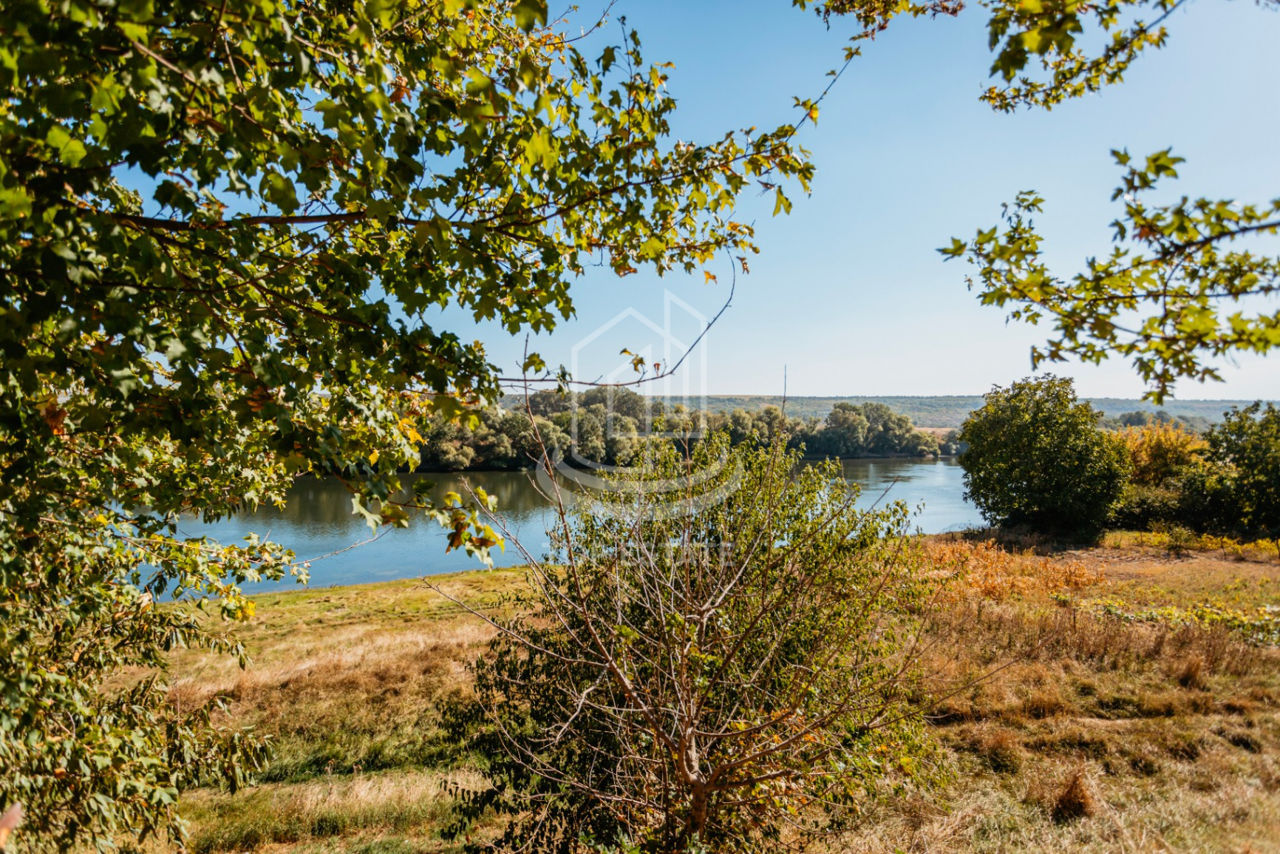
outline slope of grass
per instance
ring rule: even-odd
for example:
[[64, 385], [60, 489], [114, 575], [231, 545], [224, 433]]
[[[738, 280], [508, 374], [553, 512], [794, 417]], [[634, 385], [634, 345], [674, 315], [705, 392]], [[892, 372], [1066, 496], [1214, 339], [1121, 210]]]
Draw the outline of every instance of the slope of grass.
[[[952, 773], [945, 786], [872, 806], [856, 832], [827, 841], [829, 851], [1280, 851], [1280, 651], [1248, 642], [1228, 625], [1122, 619], [1094, 605], [1117, 602], [1130, 611], [1213, 602], [1241, 609], [1280, 605], [1280, 561], [1257, 555], [1239, 560], [1204, 551], [1178, 558], [1150, 546], [1126, 544], [1047, 557], [1007, 552], [986, 544], [937, 539], [928, 544], [935, 567], [957, 575], [945, 607], [938, 609], [925, 664], [939, 697], [929, 720]], [[449, 786], [476, 783], [475, 758], [442, 749], [436, 739], [440, 703], [469, 688], [466, 666], [491, 635], [488, 626], [417, 581], [265, 595], [244, 635], [255, 661], [244, 673], [222, 661], [185, 654], [175, 662], [174, 703], [198, 703], [216, 694], [229, 699], [231, 716], [272, 736], [277, 752], [261, 786], [233, 796], [205, 789], [184, 796], [193, 851], [282, 851], [399, 854], [456, 850], [440, 834], [448, 820]], [[505, 607], [503, 596], [522, 582], [518, 569], [434, 578], [449, 594], [486, 610]]]

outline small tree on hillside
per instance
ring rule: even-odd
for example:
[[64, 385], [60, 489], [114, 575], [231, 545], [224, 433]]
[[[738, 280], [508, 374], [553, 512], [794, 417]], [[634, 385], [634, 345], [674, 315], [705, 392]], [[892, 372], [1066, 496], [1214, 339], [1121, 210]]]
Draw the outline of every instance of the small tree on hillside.
[[[927, 591], [905, 533], [908, 517], [901, 504], [875, 513], [854, 510], [857, 487], [844, 481], [834, 463], [795, 469], [799, 457], [783, 445], [729, 447], [726, 435], [716, 435], [684, 459], [669, 444], [650, 448], [639, 487], [624, 489], [573, 519], [564, 516], [554, 562], [531, 561], [529, 595], [476, 666], [476, 704], [457, 721], [465, 730], [481, 725], [474, 747], [489, 758], [487, 790], [462, 797], [462, 827], [491, 808], [513, 817], [499, 848], [547, 851], [577, 851], [581, 841], [639, 851], [751, 851], [804, 840], [839, 819], [853, 802], [891, 775], [913, 775], [921, 749], [918, 710], [909, 703], [914, 617]], [[716, 461], [724, 461], [714, 479], [698, 482]], [[677, 485], [660, 495], [656, 484]]]
[[1024, 380], [1005, 388], [996, 387], [985, 396], [985, 404], [966, 419], [958, 438], [969, 446], [958, 458], [965, 472], [966, 493], [990, 523], [1002, 526], [1025, 526], [1052, 534], [1097, 535], [1125, 484], [1127, 461], [1119, 441], [1098, 427], [1099, 415], [1088, 403], [1077, 400], [1071, 379], [1048, 376]]

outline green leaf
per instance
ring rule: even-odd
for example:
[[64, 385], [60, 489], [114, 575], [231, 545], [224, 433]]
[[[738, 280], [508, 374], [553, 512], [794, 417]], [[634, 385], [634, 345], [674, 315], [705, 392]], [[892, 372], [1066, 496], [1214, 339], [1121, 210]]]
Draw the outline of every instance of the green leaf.
[[46, 135], [45, 139], [47, 143], [56, 149], [62, 162], [71, 166], [76, 166], [86, 156], [87, 152], [83, 144], [78, 140], [74, 138], [60, 125], [53, 125]]
[[790, 200], [785, 194], [780, 186], [775, 192], [775, 207], [772, 214], [776, 216], [780, 213], [790, 214], [792, 208], [792, 204]]
[[523, 30], [527, 32], [537, 27], [546, 25], [548, 12], [546, 0], [517, 0], [513, 9], [513, 13], [518, 26]]

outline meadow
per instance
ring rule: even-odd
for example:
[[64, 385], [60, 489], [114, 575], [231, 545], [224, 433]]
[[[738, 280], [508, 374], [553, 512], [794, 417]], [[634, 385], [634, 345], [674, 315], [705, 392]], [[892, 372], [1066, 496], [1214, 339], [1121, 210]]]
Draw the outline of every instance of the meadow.
[[[953, 535], [930, 537], [924, 545], [932, 565], [951, 579], [933, 613], [921, 665], [929, 677], [929, 723], [940, 782], [869, 802], [856, 830], [824, 840], [820, 851], [1280, 851], [1280, 581], [1280, 563], [1274, 543], [1172, 542], [1164, 535], [1112, 534], [1097, 548], [1056, 552]], [[254, 619], [241, 630], [253, 662], [243, 671], [226, 659], [184, 652], [175, 656], [171, 702], [182, 708], [222, 696], [230, 720], [272, 737], [275, 755], [256, 786], [233, 795], [214, 789], [191, 790], [182, 801], [193, 852], [357, 852], [373, 854], [420, 854], [461, 850], [444, 836], [455, 786], [479, 785], [478, 757], [461, 753], [441, 736], [440, 709], [469, 690], [468, 662], [482, 652], [492, 630], [420, 580], [259, 595]], [[477, 609], [501, 610], [524, 579], [519, 568], [434, 577], [439, 589]]]

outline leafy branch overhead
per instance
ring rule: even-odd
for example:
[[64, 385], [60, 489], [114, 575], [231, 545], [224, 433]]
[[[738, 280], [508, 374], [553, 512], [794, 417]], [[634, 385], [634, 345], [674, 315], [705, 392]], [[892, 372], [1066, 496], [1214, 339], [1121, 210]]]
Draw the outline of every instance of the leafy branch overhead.
[[[1177, 158], [1165, 149], [1135, 166], [1127, 152], [1112, 152], [1126, 173], [1112, 200], [1124, 200], [1124, 215], [1113, 223], [1115, 246], [1105, 258], [1088, 258], [1085, 270], [1068, 279], [1051, 274], [1041, 254], [1042, 239], [1031, 220], [1043, 202], [1033, 193], [1023, 193], [1005, 210], [1004, 229], [981, 230], [969, 244], [956, 240], [942, 253], [950, 257], [966, 255], [977, 268], [982, 302], [1013, 307], [1009, 317], [1033, 322], [1051, 319], [1057, 335], [1032, 353], [1033, 364], [1073, 356], [1095, 363], [1114, 353], [1129, 359], [1148, 386], [1147, 396], [1158, 402], [1171, 393], [1178, 379], [1222, 379], [1213, 359], [1241, 352], [1266, 353], [1280, 346], [1280, 313], [1269, 300], [1280, 291], [1280, 254], [1264, 240], [1280, 230], [1280, 199], [1251, 204], [1221, 199], [1183, 197], [1173, 203], [1153, 204], [1144, 197], [1163, 179], [1177, 178]], [[1021, 104], [1046, 108], [1117, 82], [1145, 49], [1164, 47], [1168, 34], [1165, 24], [1185, 0], [1107, 0], [1103, 3], [1022, 1], [995, 3], [989, 23], [990, 45], [997, 55], [991, 71], [1007, 85], [990, 88], [982, 97], [997, 110], [1011, 111]], [[1044, 77], [1025, 74], [1028, 65], [1038, 63]], [[1092, 53], [1083, 46], [1097, 42], [1104, 46]]]
[[1205, 358], [1243, 352], [1265, 353], [1280, 346], [1280, 311], [1271, 311], [1265, 300], [1280, 294], [1280, 256], [1253, 251], [1258, 239], [1280, 234], [1280, 199], [1258, 205], [1184, 196], [1170, 204], [1150, 204], [1146, 197], [1163, 179], [1176, 177], [1179, 159], [1166, 150], [1135, 163], [1127, 152], [1113, 152], [1126, 174], [1112, 198], [1123, 202], [1124, 214], [1112, 223], [1115, 245], [1106, 257], [1088, 259], [1086, 269], [1065, 280], [1054, 275], [1044, 258], [1043, 239], [1035, 227], [1034, 215], [1040, 212], [1044, 200], [1032, 192], [1021, 193], [1004, 211], [1003, 225], [979, 232], [969, 243], [958, 239], [941, 251], [947, 257], [966, 257], [978, 270], [969, 280], [985, 304], [1009, 306], [1012, 319], [1053, 323], [1055, 335], [1045, 347], [1033, 350], [1033, 363], [1073, 356], [1096, 363], [1115, 353], [1129, 359], [1151, 388], [1148, 396], [1158, 401], [1170, 394], [1177, 379], [1220, 379], [1218, 369]]
[[[1053, 274], [1041, 255], [1043, 240], [1032, 219], [1044, 203], [1034, 191], [1021, 194], [1005, 211], [1003, 224], [941, 250], [946, 257], [966, 257], [979, 268], [975, 280], [983, 303], [1009, 307], [1011, 319], [1053, 322], [1058, 333], [1045, 346], [1033, 350], [1033, 364], [1074, 356], [1094, 363], [1114, 354], [1129, 358], [1148, 386], [1147, 396], [1158, 402], [1171, 393], [1178, 379], [1220, 379], [1214, 359], [1242, 352], [1265, 353], [1280, 346], [1280, 311], [1274, 309], [1280, 254], [1265, 239], [1275, 237], [1280, 223], [1280, 199], [1250, 204], [1208, 197], [1154, 205], [1142, 197], [1161, 180], [1176, 177], [1175, 159], [1168, 150], [1151, 155], [1143, 166], [1133, 166], [1126, 152], [1115, 154], [1127, 173], [1115, 198], [1124, 198], [1125, 214], [1113, 224], [1117, 246], [1104, 259], [1088, 258], [1085, 271], [1071, 278]], [[1148, 51], [1164, 47], [1181, 0], [990, 0], [981, 4], [987, 16], [988, 46], [994, 57], [989, 74], [998, 81], [983, 92], [982, 100], [1003, 113], [1022, 107], [1046, 109], [1121, 82], [1133, 63]], [[961, 4], [898, 4], [877, 0], [795, 0], [795, 6], [813, 6], [824, 19], [850, 15], [858, 26], [853, 43], [882, 30], [868, 24], [902, 14], [959, 14]], [[1276, 0], [1260, 0], [1260, 6], [1276, 8]]]
[[[238, 620], [252, 614], [239, 583], [306, 571], [298, 558], [263, 540], [228, 546], [182, 536], [183, 515], [217, 520], [256, 505], [279, 503], [299, 475], [333, 476], [350, 485], [354, 510], [374, 525], [405, 525], [415, 513], [446, 526], [450, 546], [484, 557], [498, 539], [475, 508], [456, 497], [439, 507], [402, 487], [399, 473], [419, 459], [423, 419], [460, 419], [498, 394], [498, 376], [481, 346], [439, 326], [438, 310], [449, 305], [513, 332], [550, 329], [573, 313], [570, 285], [593, 262], [617, 271], [694, 271], [721, 251], [753, 252], [752, 228], [731, 218], [736, 196], [757, 179], [808, 187], [813, 168], [792, 141], [794, 126], [729, 133], [704, 143], [673, 140], [666, 66], [645, 64], [636, 34], [606, 45], [597, 26], [549, 20], [544, 0], [410, 0], [403, 2], [127, 0], [12, 0], [0, 30], [0, 520], [0, 766], [0, 801], [27, 804], [30, 836], [59, 849], [128, 832], [177, 833], [176, 791], [201, 779], [241, 780], [262, 758], [255, 742], [214, 729], [208, 716], [176, 718], [164, 702], [164, 652], [179, 644], [239, 650], [198, 608]], [[152, 675], [124, 698], [108, 679], [123, 665]]]

